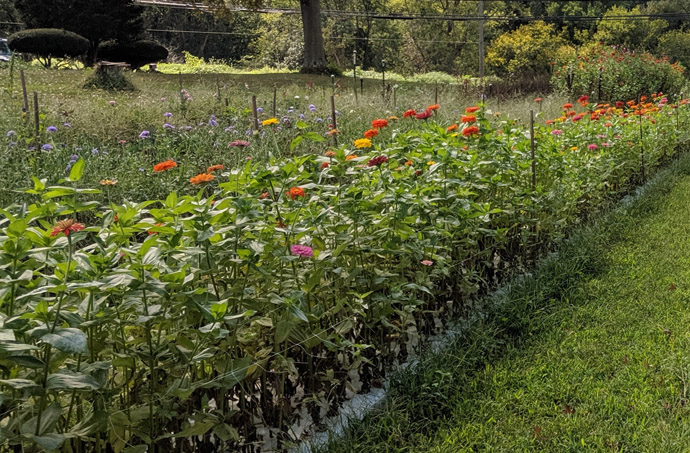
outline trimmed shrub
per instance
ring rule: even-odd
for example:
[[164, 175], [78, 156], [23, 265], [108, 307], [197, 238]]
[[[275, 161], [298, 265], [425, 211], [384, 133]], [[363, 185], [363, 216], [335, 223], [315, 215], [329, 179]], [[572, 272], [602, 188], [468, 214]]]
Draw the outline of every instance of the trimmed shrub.
[[99, 48], [99, 59], [120, 62], [124, 62], [130, 65], [132, 69], [136, 69], [144, 65], [161, 61], [167, 59], [168, 53], [166, 48], [154, 41], [146, 40], [141, 40], [128, 43], [121, 43], [110, 41], [102, 44]]
[[577, 55], [564, 55], [563, 59], [557, 61], [551, 82], [555, 90], [575, 97], [583, 94], [592, 95], [595, 101], [617, 101], [635, 99], [642, 95], [661, 92], [668, 94], [678, 94], [685, 84], [684, 69], [680, 64], [670, 62], [668, 58], [658, 58], [646, 52], [633, 52], [621, 47], [611, 47], [598, 44], [582, 48]]
[[36, 55], [44, 66], [50, 67], [52, 58], [72, 57], [71, 58], [84, 56], [90, 47], [89, 41], [85, 38], [75, 33], [59, 29], [47, 29], [31, 29], [18, 32], [10, 36], [8, 40], [9, 47], [14, 51]]

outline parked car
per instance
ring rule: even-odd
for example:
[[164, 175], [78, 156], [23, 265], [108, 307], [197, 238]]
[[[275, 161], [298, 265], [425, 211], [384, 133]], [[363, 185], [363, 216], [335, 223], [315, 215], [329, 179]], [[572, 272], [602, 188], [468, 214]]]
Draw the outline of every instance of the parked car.
[[5, 39], [0, 39], [0, 62], [5, 62], [10, 60], [11, 58], [11, 52], [7, 44], [7, 40]]

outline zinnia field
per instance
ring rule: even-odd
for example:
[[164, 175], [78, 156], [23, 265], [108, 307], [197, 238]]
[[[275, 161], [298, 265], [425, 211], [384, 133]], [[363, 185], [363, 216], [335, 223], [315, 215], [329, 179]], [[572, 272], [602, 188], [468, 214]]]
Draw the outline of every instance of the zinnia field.
[[[386, 373], [419, 352], [426, 339], [471, 309], [471, 301], [511, 276], [531, 268], [539, 256], [563, 239], [573, 227], [641, 183], [656, 168], [687, 148], [688, 100], [656, 93], [637, 100], [597, 104], [584, 96], [552, 117], [536, 114], [533, 145], [529, 123], [503, 115], [481, 103], [450, 107], [442, 102], [388, 113], [369, 108], [370, 117], [355, 121], [347, 112], [316, 122], [317, 111], [262, 116], [261, 125], [247, 134], [226, 110], [188, 128], [163, 102], [158, 108], [163, 128], [132, 130], [125, 143], [91, 136], [88, 147], [75, 151], [64, 124], [42, 127], [37, 141], [19, 114], [3, 148], [3, 163], [21, 181], [33, 180], [32, 187], [13, 186], [0, 215], [0, 360], [2, 451], [55, 450], [89, 452], [277, 450], [310, 434], [349, 397], [381, 385]], [[118, 108], [104, 100], [103, 109]]]

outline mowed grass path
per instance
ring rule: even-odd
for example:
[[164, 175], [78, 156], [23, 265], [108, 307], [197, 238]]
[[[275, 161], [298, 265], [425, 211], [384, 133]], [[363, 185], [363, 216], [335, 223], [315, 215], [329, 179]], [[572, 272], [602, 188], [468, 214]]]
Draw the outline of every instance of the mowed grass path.
[[629, 207], [619, 210], [573, 243], [555, 266], [547, 266], [545, 278], [535, 277], [512, 292], [519, 308], [508, 308], [468, 334], [459, 344], [425, 361], [416, 371], [395, 378], [389, 406], [366, 420], [344, 440], [333, 443], [330, 451], [407, 451], [411, 452], [520, 451], [573, 452], [579, 451], [690, 452], [690, 160], [686, 155], [651, 190]]

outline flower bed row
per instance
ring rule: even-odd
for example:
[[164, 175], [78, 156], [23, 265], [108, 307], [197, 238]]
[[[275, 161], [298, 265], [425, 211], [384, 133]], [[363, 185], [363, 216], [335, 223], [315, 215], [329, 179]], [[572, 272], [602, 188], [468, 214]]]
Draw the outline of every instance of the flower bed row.
[[[470, 107], [457, 124], [443, 125], [420, 121], [415, 131], [389, 134], [387, 120], [375, 120], [365, 142], [325, 151], [322, 156], [308, 155], [264, 163], [249, 161], [234, 169], [211, 167], [187, 183], [200, 189], [194, 197], [171, 193], [165, 200], [119, 205], [89, 201], [97, 189], [80, 187], [84, 160], [75, 161], [64, 184], [48, 187], [38, 178], [30, 192], [36, 203], [3, 209], [0, 258], [2, 429], [5, 446], [36, 445], [49, 450], [69, 445], [80, 451], [144, 451], [147, 445], [192, 452], [205, 448], [226, 451], [259, 444], [265, 449], [306, 435], [343, 400], [379, 384], [385, 370], [414, 352], [421, 338], [438, 330], [463, 303], [533, 260], [537, 247], [557, 240], [588, 211], [625, 189], [685, 143], [680, 128], [687, 120], [686, 101], [672, 106], [663, 95], [639, 104], [594, 106], [582, 97], [579, 114], [567, 104], [561, 117], [536, 128], [536, 159], [533, 166], [528, 128], [509, 119], [491, 123], [481, 107]], [[163, 177], [179, 169], [173, 161], [160, 163], [153, 177]]]

